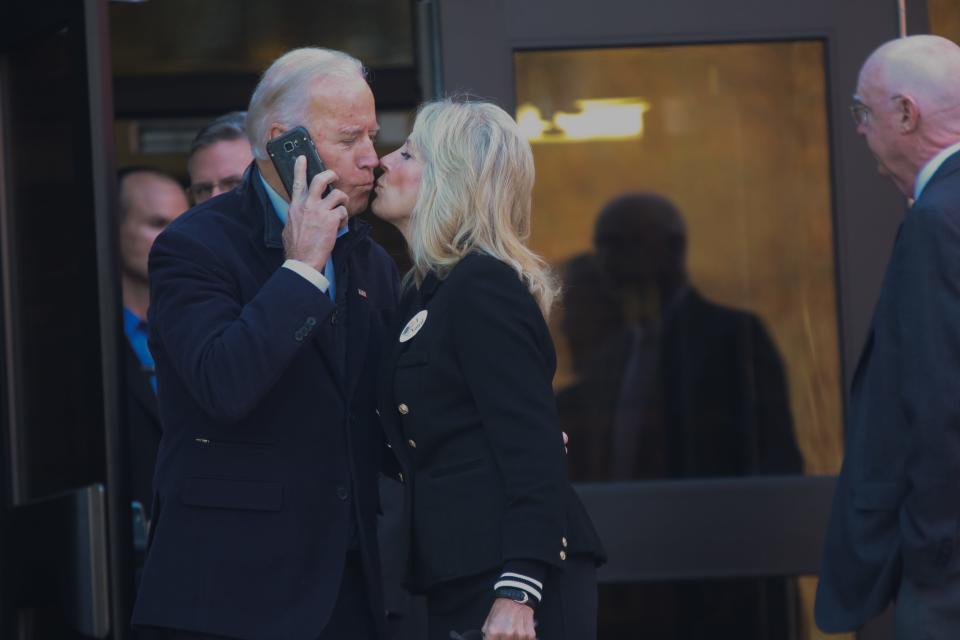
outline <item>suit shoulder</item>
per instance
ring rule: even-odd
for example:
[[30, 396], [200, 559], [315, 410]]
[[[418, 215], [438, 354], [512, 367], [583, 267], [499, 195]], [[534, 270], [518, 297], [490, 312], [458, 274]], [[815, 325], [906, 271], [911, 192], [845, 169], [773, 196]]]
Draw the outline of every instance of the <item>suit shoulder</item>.
[[949, 159], [933, 177], [927, 185], [919, 198], [909, 212], [907, 218], [914, 217], [914, 222], [923, 222], [936, 224], [941, 216], [947, 218], [939, 222], [952, 222], [956, 225], [956, 218], [960, 213], [960, 154], [955, 158]]
[[169, 241], [173, 236], [183, 236], [209, 248], [213, 248], [230, 239], [248, 235], [252, 231], [249, 216], [243, 215], [240, 195], [234, 191], [206, 201], [193, 207], [170, 223], [159, 236]]
[[687, 313], [708, 329], [704, 330], [711, 333], [734, 333], [746, 331], [753, 333], [767, 333], [761, 318], [751, 311], [723, 305], [707, 299], [695, 292], [687, 308]]
[[922, 196], [906, 214], [901, 232], [904, 238], [919, 239], [923, 244], [936, 245], [946, 244], [954, 245], [960, 236], [960, 190], [945, 190], [940, 183], [929, 194], [925, 192]]
[[522, 324], [533, 323], [539, 331], [546, 331], [546, 323], [533, 295], [514, 268], [498, 259], [484, 254], [472, 253], [462, 259], [451, 272], [444, 287], [447, 291], [447, 303], [454, 309], [454, 313], [465, 326], [472, 326], [480, 322], [488, 322], [491, 314], [503, 319], [509, 318]]
[[696, 315], [708, 318], [712, 321], [742, 322], [752, 316], [752, 313], [740, 309], [715, 302], [705, 297], [699, 291], [693, 290], [688, 295], [688, 299], [680, 303], [680, 308]]
[[499, 288], [505, 286], [509, 287], [514, 284], [521, 287], [523, 286], [519, 275], [516, 270], [502, 261], [486, 254], [476, 253], [471, 253], [460, 260], [447, 277], [448, 284], [465, 285], [491, 284]]
[[471, 253], [464, 257], [454, 268], [447, 277], [445, 287], [450, 304], [461, 310], [461, 315], [470, 316], [481, 310], [489, 311], [492, 306], [501, 310], [519, 313], [539, 313], [534, 297], [515, 269], [509, 265], [498, 259], [485, 254]]
[[929, 180], [920, 197], [915, 204], [915, 208], [954, 211], [960, 209], [960, 153], [959, 151], [945, 161]]
[[176, 233], [181, 233], [189, 236], [202, 238], [208, 235], [226, 232], [233, 230], [241, 231], [246, 228], [245, 219], [240, 213], [241, 203], [239, 195], [235, 192], [231, 192], [196, 205], [178, 217], [167, 226], [167, 230]]

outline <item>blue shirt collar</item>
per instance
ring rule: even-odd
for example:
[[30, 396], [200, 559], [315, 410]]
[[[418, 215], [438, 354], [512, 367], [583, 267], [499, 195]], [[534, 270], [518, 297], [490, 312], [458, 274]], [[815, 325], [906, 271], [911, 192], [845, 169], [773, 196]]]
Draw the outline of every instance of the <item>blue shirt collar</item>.
[[[271, 185], [267, 182], [261, 173], [257, 173], [264, 187], [267, 195], [279, 220], [285, 226], [287, 222], [289, 210], [289, 202], [273, 189]], [[338, 230], [337, 237], [340, 238], [348, 232], [349, 227], [346, 225]]]

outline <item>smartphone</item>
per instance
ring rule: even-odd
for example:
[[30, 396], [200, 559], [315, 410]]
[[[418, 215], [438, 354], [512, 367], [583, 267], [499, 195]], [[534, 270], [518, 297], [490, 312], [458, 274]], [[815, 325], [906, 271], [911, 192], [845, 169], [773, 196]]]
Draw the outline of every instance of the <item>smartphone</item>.
[[[267, 142], [266, 149], [277, 172], [287, 192], [288, 196], [292, 198], [292, 193], [294, 178], [294, 166], [298, 156], [305, 156], [307, 161], [306, 172], [307, 189], [315, 176], [324, 171], [325, 167], [318, 154], [313, 140], [305, 128], [298, 126]], [[328, 185], [322, 196], [327, 196], [332, 187]]]

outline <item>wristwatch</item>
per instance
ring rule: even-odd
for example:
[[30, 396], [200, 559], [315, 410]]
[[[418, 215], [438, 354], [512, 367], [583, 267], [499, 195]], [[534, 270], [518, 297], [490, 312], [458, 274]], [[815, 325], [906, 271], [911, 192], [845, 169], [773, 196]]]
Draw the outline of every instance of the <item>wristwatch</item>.
[[498, 598], [505, 598], [517, 603], [526, 605], [532, 609], [536, 608], [537, 603], [536, 599], [532, 598], [528, 592], [519, 588], [504, 586], [495, 589], [495, 596]]

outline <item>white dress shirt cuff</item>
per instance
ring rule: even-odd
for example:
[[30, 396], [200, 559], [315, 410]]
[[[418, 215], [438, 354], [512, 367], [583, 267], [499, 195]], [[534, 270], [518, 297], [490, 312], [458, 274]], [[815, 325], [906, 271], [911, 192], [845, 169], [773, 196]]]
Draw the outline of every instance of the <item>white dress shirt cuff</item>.
[[291, 259], [287, 259], [282, 266], [296, 273], [318, 288], [321, 292], [326, 293], [329, 287], [329, 282], [324, 275], [309, 265], [301, 261]]

